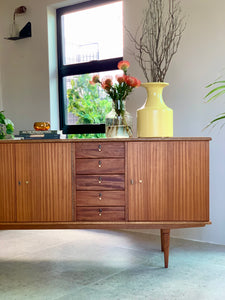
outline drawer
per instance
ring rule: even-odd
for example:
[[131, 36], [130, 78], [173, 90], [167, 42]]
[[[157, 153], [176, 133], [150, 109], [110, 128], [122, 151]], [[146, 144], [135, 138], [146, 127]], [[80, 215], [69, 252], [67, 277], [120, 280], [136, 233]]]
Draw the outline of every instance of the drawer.
[[119, 158], [113, 159], [107, 158], [105, 159], [76, 159], [76, 173], [79, 174], [107, 174], [114, 173], [118, 174], [126, 172], [125, 171], [125, 161], [123, 158]]
[[79, 190], [124, 190], [125, 184], [125, 176], [123, 175], [77, 175], [76, 178], [76, 189]]
[[75, 154], [76, 158], [103, 158], [107, 157], [111, 158], [118, 157], [123, 157], [124, 159], [125, 153], [125, 146], [123, 142], [77, 142], [75, 146]]
[[105, 206], [124, 206], [125, 204], [125, 192], [123, 191], [77, 191], [76, 196], [76, 205], [79, 206], [100, 206], [98, 205]]
[[124, 207], [107, 207], [101, 206], [103, 207], [77, 207], [77, 211], [76, 209], [77, 215], [77, 221], [106, 221], [110, 222], [121, 221], [125, 221], [125, 211]]

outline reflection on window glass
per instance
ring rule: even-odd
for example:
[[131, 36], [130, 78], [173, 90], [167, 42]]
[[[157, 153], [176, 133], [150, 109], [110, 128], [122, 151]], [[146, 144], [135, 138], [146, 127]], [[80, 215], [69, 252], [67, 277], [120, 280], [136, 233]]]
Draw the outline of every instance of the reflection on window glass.
[[110, 58], [121, 57], [123, 56], [123, 47], [122, 2], [118, 2], [97, 7], [69, 13], [62, 16], [62, 27], [63, 49], [63, 62], [65, 65], [91, 61], [94, 60], [102, 60]]

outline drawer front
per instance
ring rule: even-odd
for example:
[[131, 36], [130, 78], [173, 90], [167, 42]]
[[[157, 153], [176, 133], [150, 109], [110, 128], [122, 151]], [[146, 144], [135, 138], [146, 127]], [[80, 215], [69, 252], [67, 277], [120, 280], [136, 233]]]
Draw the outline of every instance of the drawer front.
[[109, 174], [113, 173], [120, 174], [125, 172], [125, 160], [121, 158], [114, 159], [110, 159], [109, 158], [105, 159], [76, 159], [76, 173], [79, 174]]
[[80, 143], [76, 143], [75, 150], [75, 154], [76, 158], [98, 158], [113, 157], [111, 158], [118, 157], [124, 157], [125, 155], [125, 146], [123, 142], [98, 142], [100, 143], [94, 142], [89, 142], [83, 143], [78, 142]]
[[125, 176], [123, 175], [77, 175], [76, 178], [76, 189], [79, 190], [124, 190], [125, 186]]
[[77, 191], [76, 196], [76, 205], [79, 206], [100, 206], [98, 205], [105, 206], [124, 206], [125, 204], [125, 192], [123, 191]]
[[104, 207], [77, 207], [77, 221], [105, 221], [113, 222], [118, 221], [124, 221], [125, 219], [125, 212], [124, 207], [106, 207], [102, 206]]

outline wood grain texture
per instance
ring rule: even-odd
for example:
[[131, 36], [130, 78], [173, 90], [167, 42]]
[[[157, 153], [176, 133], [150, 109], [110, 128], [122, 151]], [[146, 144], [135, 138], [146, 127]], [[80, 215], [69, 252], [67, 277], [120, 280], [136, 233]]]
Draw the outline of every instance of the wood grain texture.
[[125, 220], [128, 221], [129, 219], [128, 211], [129, 211], [128, 193], [128, 156], [127, 154], [128, 144], [126, 141], [125, 146]]
[[128, 192], [129, 204], [129, 221], [151, 221], [166, 220], [167, 218], [168, 207], [167, 194], [167, 143], [155, 141], [157, 142], [142, 142], [128, 143], [128, 172], [129, 188]]
[[16, 207], [15, 188], [15, 164], [14, 145], [10, 144], [0, 144], [0, 222], [14, 222], [15, 220]]
[[122, 142], [94, 142], [90, 143], [84, 142], [79, 142], [81, 143], [76, 143], [76, 158], [105, 158], [124, 157], [125, 153], [124, 147], [124, 143]]
[[[168, 141], [166, 142], [175, 141], [210, 141], [212, 137], [204, 137], [200, 136], [202, 137], [163, 137], [135, 138], [128, 138], [130, 139], [124, 138], [117, 138], [119, 139], [111, 138], [106, 138], [108, 139], [103, 138], [99, 138], [97, 139], [97, 143], [102, 142], [100, 143], [106, 142], [107, 143], [111, 142], [115, 143], [134, 142], [139, 142], [160, 141]], [[30, 143], [34, 144], [43, 143], [63, 144], [67, 143], [71, 144], [75, 144], [83, 142], [81, 139], [59, 139], [55, 140], [54, 139], [50, 140], [1, 140], [0, 143], [3, 144], [23, 144]], [[92, 139], [85, 139], [85, 143], [92, 143], [95, 141]]]
[[[182, 141], [135, 143], [128, 143], [128, 178], [134, 180], [134, 184], [129, 184], [129, 221], [209, 221], [209, 156], [208, 141]], [[138, 183], [141, 178], [142, 183]]]
[[37, 143], [39, 144], [26, 143], [16, 145], [16, 171], [17, 193], [17, 222], [44, 221], [71, 221], [72, 217], [71, 166], [71, 144], [65, 144]]
[[100, 221], [98, 222], [105, 221], [113, 222], [116, 221], [125, 221], [125, 214], [124, 207], [107, 207], [102, 206], [98, 207], [77, 207], [77, 221]]
[[161, 232], [161, 240], [162, 246], [161, 244], [161, 249], [163, 249], [164, 255], [164, 262], [165, 268], [168, 268], [169, 258], [169, 254], [170, 238], [170, 229], [162, 229]]
[[76, 221], [76, 167], [75, 150], [75, 143], [72, 143], [71, 146], [71, 155], [72, 173], [72, 205], [72, 220], [75, 221]]
[[77, 206], [100, 206], [98, 205], [105, 206], [124, 206], [125, 204], [125, 192], [123, 191], [104, 191], [98, 190], [100, 191], [77, 191], [76, 196], [76, 202]]
[[205, 141], [181, 141], [179, 142], [172, 142], [168, 144], [168, 196], [169, 210], [168, 219], [170, 220], [185, 221], [209, 221], [209, 144]]
[[116, 221], [112, 222], [88, 221], [83, 221], [81, 222], [29, 222], [25, 223], [20, 222], [16, 223], [0, 223], [0, 230], [28, 229], [171, 229], [186, 228], [203, 227], [207, 225], [211, 224], [211, 222], [173, 222], [175, 221], [169, 222], [136, 222]]
[[114, 159], [106, 158], [100, 158], [98, 159], [76, 159], [76, 173], [79, 174], [111, 174], [113, 173], [120, 174], [125, 172], [125, 163], [124, 158], [118, 158]]
[[95, 190], [124, 190], [125, 183], [124, 180], [124, 175], [120, 174], [121, 175], [117, 175], [113, 174], [114, 175], [77, 175], [76, 178], [76, 189], [79, 190], [84, 190], [88, 191]]

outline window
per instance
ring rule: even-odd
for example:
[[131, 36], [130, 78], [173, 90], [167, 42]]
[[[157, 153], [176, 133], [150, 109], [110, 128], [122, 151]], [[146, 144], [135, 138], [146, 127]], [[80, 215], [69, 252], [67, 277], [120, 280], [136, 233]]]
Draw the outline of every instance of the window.
[[60, 128], [66, 133], [105, 133], [104, 117], [111, 108], [111, 101], [108, 100], [102, 89], [97, 86], [91, 86], [89, 82], [93, 74], [99, 73], [100, 78], [110, 73], [118, 73], [117, 64], [122, 59], [123, 53], [123, 31], [122, 8], [122, 0], [93, 0], [78, 4], [57, 9], [58, 60], [59, 94], [60, 120]]

